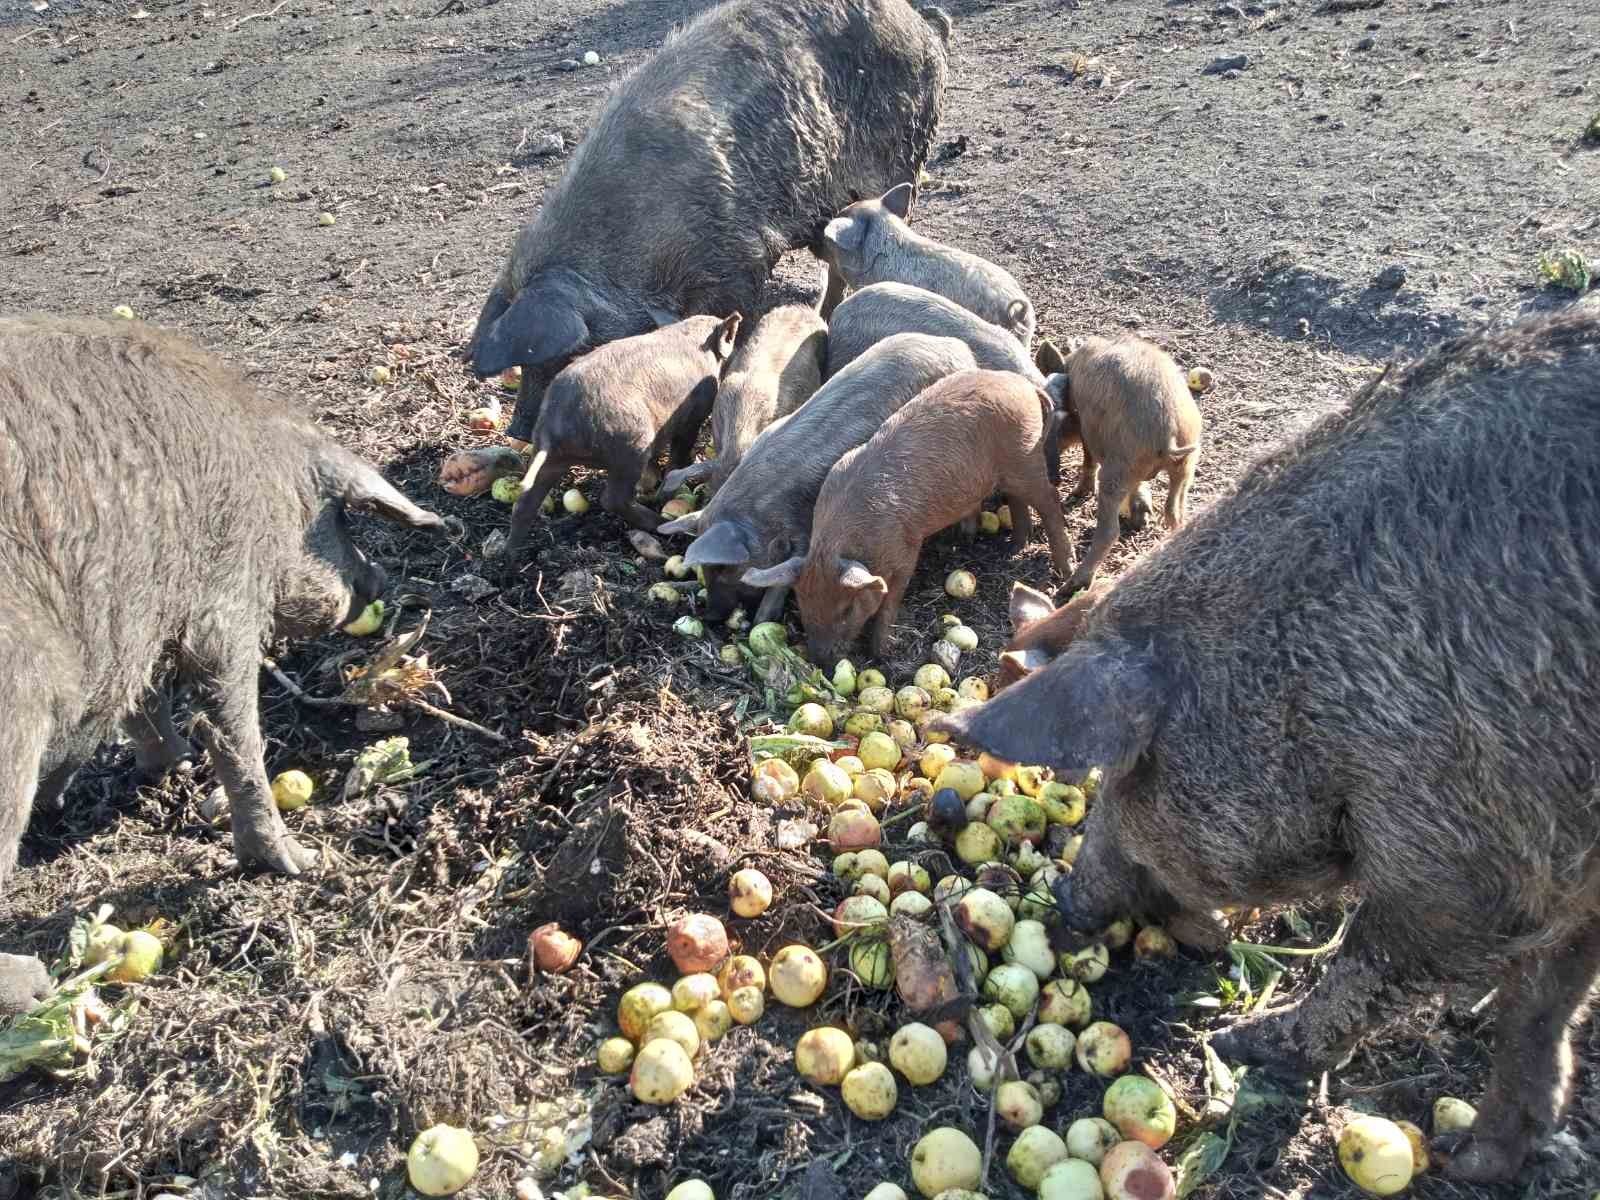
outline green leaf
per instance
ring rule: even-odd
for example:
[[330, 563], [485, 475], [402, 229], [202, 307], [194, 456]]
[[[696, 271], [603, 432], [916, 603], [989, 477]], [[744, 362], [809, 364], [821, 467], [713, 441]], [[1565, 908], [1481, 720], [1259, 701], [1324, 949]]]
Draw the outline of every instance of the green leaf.
[[1177, 1160], [1176, 1185], [1176, 1196], [1181, 1200], [1186, 1197], [1223, 1165], [1230, 1148], [1230, 1142], [1208, 1131], [1199, 1135]]

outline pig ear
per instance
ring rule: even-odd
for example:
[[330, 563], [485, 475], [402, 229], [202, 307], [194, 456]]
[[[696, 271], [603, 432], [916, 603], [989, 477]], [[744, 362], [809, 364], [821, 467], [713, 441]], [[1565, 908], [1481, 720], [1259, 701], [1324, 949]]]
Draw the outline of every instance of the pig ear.
[[390, 521], [417, 529], [442, 530], [447, 526], [442, 517], [415, 504], [384, 479], [374, 467], [346, 451], [335, 449], [324, 453], [318, 465], [321, 491], [325, 497], [351, 507], [368, 508]]
[[887, 593], [887, 583], [883, 578], [873, 573], [863, 564], [856, 560], [840, 559], [839, 586], [853, 590], [862, 590]]
[[826, 224], [823, 233], [823, 240], [842, 251], [856, 251], [860, 246], [864, 237], [864, 225], [853, 217], [837, 217]]
[[1149, 655], [1124, 644], [1111, 649], [1103, 645], [1074, 649], [1042, 669], [1037, 669], [987, 703], [936, 719], [930, 727], [1006, 761], [1047, 765], [1075, 778], [1097, 765], [1109, 772], [1123, 772], [1148, 745], [1164, 702], [1157, 670]]
[[1048, 377], [1065, 371], [1066, 361], [1060, 349], [1047, 337], [1041, 341], [1035, 357], [1035, 364], [1039, 371]]
[[572, 355], [589, 343], [590, 331], [581, 314], [560, 294], [553, 296], [544, 289], [531, 286], [524, 289], [485, 331], [481, 328], [473, 343], [473, 368], [478, 377], [485, 378], [502, 372], [513, 365], [533, 366]]
[[1009, 599], [1009, 615], [1014, 631], [1020, 632], [1026, 626], [1042, 619], [1054, 611], [1055, 606], [1048, 596], [1019, 582], [1014, 582]]
[[805, 555], [792, 557], [769, 568], [752, 568], [743, 574], [741, 581], [749, 586], [763, 588], [792, 586], [798, 579], [805, 561]]
[[710, 339], [709, 347], [718, 358], [725, 360], [732, 354], [742, 321], [742, 315], [737, 311], [720, 323]]
[[906, 182], [891, 189], [881, 197], [880, 202], [886, 210], [903, 220], [909, 220], [915, 196], [914, 184]]
[[687, 566], [737, 566], [749, 562], [755, 551], [753, 540], [743, 526], [731, 520], [720, 520], [708, 527], [685, 552], [684, 561]]

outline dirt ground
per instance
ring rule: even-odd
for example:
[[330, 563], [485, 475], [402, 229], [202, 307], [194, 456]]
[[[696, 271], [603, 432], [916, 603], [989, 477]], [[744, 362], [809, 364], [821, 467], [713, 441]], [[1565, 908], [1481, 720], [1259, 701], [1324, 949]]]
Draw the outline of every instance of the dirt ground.
[[[622, 989], [643, 977], [670, 979], [661, 926], [688, 907], [723, 912], [728, 871], [756, 863], [790, 899], [733, 932], [751, 953], [826, 937], [816, 912], [841, 894], [818, 857], [776, 847], [778, 813], [749, 801], [742, 737], [765, 703], [745, 674], [670, 632], [671, 616], [641, 601], [655, 577], [600, 510], [541, 527], [539, 566], [513, 583], [480, 560], [504, 508], [445, 496], [433, 482], [442, 455], [479, 442], [462, 419], [494, 389], [471, 379], [456, 355], [516, 230], [566, 162], [530, 152], [552, 131], [575, 146], [607, 88], [704, 3], [685, 0], [435, 0], [383, 3], [53, 0], [0, 13], [0, 309], [102, 313], [117, 304], [189, 333], [305, 403], [414, 496], [466, 523], [466, 539], [436, 542], [364, 528], [400, 593], [433, 610], [424, 645], [457, 713], [504, 735], [506, 744], [415, 714], [403, 730], [432, 769], [416, 784], [345, 802], [334, 798], [364, 734], [345, 710], [307, 707], [263, 675], [270, 769], [306, 768], [327, 790], [290, 822], [326, 865], [299, 882], [233, 871], [226, 833], [204, 817], [208, 772], [138, 791], [127, 751], [106, 750], [57, 813], [38, 813], [0, 911], [0, 945], [56, 957], [73, 916], [109, 901], [125, 924], [162, 916], [175, 925], [172, 966], [145, 989], [133, 1027], [64, 1081], [34, 1075], [0, 1087], [0, 1195], [397, 1197], [406, 1193], [402, 1153], [418, 1129], [441, 1119], [471, 1126], [489, 1153], [467, 1196], [505, 1197], [569, 1125], [593, 1138], [542, 1189], [652, 1198], [697, 1173], [724, 1199], [860, 1196], [881, 1177], [906, 1183], [905, 1153], [927, 1124], [981, 1125], [985, 1109], [955, 1071], [871, 1127], [793, 1074], [790, 1047], [806, 1024], [835, 1017], [874, 1037], [894, 1005], [859, 988], [835, 987], [818, 1013], [778, 1013], [717, 1043], [688, 1096], [667, 1111], [645, 1110], [589, 1065]], [[1051, 337], [1133, 329], [1216, 373], [1194, 503], [1205, 507], [1263, 450], [1351, 394], [1381, 357], [1568, 299], [1535, 283], [1538, 253], [1568, 244], [1600, 257], [1600, 154], [1580, 136], [1600, 107], [1600, 10], [1589, 0], [1369, 0], [1365, 3], [944, 1], [958, 27], [945, 120], [917, 223], [1006, 265], [1024, 282]], [[1334, 1131], [1355, 1108], [1426, 1122], [1433, 1096], [1482, 1093], [1494, 1010], [1468, 995], [1376, 1035], [1347, 1068], [1253, 1116], [1199, 1197], [1355, 1196], [1333, 1159]], [[1095, 991], [1097, 1012], [1131, 1030], [1138, 1052], [1193, 1106], [1205, 1100], [1199, 1036], [1214, 1017], [1179, 1000], [1217, 987], [1215, 964], [1188, 957], [1153, 965], [1122, 958]], [[993, 665], [1012, 579], [1049, 586], [1044, 545], [1008, 562], [995, 543], [938, 540], [907, 600], [891, 677], [924, 660], [949, 568], [970, 565], [982, 586], [958, 611], [981, 633], [980, 665]], [[1502, 1192], [1422, 1180], [1427, 1200], [1504, 1196], [1586, 1200], [1600, 1181], [1600, 1022], [1579, 1033], [1582, 1067], [1565, 1141]], [[588, 943], [570, 975], [529, 977], [525, 936], [556, 919]], [[334, 695], [348, 637], [285, 652], [280, 667], [315, 696]], [[1055, 1119], [1092, 1112], [1097, 1089], [1073, 1074]], [[1118, 545], [1113, 573], [1160, 542], [1153, 530]], [[470, 572], [505, 588], [474, 602], [449, 586]], [[812, 286], [816, 266], [801, 256], [782, 271], [791, 292]], [[1295, 941], [1287, 917], [1265, 917], [1257, 940]], [[1093, 503], [1068, 510], [1081, 554]], [[1315, 981], [1315, 963], [1290, 971], [1282, 995]], [[997, 1162], [987, 1194], [1021, 1197]], [[1338, 919], [1308, 911], [1313, 945]], [[592, 49], [600, 67], [559, 69]]]

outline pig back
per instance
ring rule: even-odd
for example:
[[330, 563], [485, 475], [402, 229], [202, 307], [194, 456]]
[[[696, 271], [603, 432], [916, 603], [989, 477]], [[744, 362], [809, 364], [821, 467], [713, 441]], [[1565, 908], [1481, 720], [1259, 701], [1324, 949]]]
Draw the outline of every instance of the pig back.
[[539, 270], [563, 265], [611, 282], [633, 297], [684, 312], [750, 311], [759, 283], [784, 251], [813, 244], [826, 220], [856, 195], [876, 194], [921, 169], [940, 115], [946, 76], [945, 47], [930, 23], [903, 0], [732, 0], [711, 9], [666, 42], [658, 53], [617, 87], [537, 216], [520, 235], [507, 272], [508, 293]]
[[907, 332], [955, 338], [967, 345], [977, 365], [984, 369], [1016, 372], [1042, 388], [1045, 380], [1015, 336], [944, 297], [913, 285], [880, 282], [850, 295], [835, 309], [830, 325], [829, 376], [843, 369], [884, 338]]
[[808, 531], [814, 502], [831, 468], [846, 452], [865, 443], [894, 412], [940, 378], [974, 366], [973, 354], [958, 340], [911, 333], [887, 338], [833, 377], [811, 399], [792, 414], [773, 423], [757, 437], [707, 508], [704, 526], [729, 518], [746, 521], [769, 539], [779, 532]]

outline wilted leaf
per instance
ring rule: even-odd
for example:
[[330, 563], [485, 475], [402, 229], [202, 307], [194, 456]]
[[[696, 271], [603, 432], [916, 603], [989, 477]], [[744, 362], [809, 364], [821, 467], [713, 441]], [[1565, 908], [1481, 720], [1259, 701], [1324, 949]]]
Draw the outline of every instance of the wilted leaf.
[[1230, 1148], [1230, 1142], [1215, 1134], [1207, 1132], [1198, 1136], [1177, 1160], [1176, 1181], [1176, 1196], [1181, 1200], [1199, 1186], [1224, 1163]]

